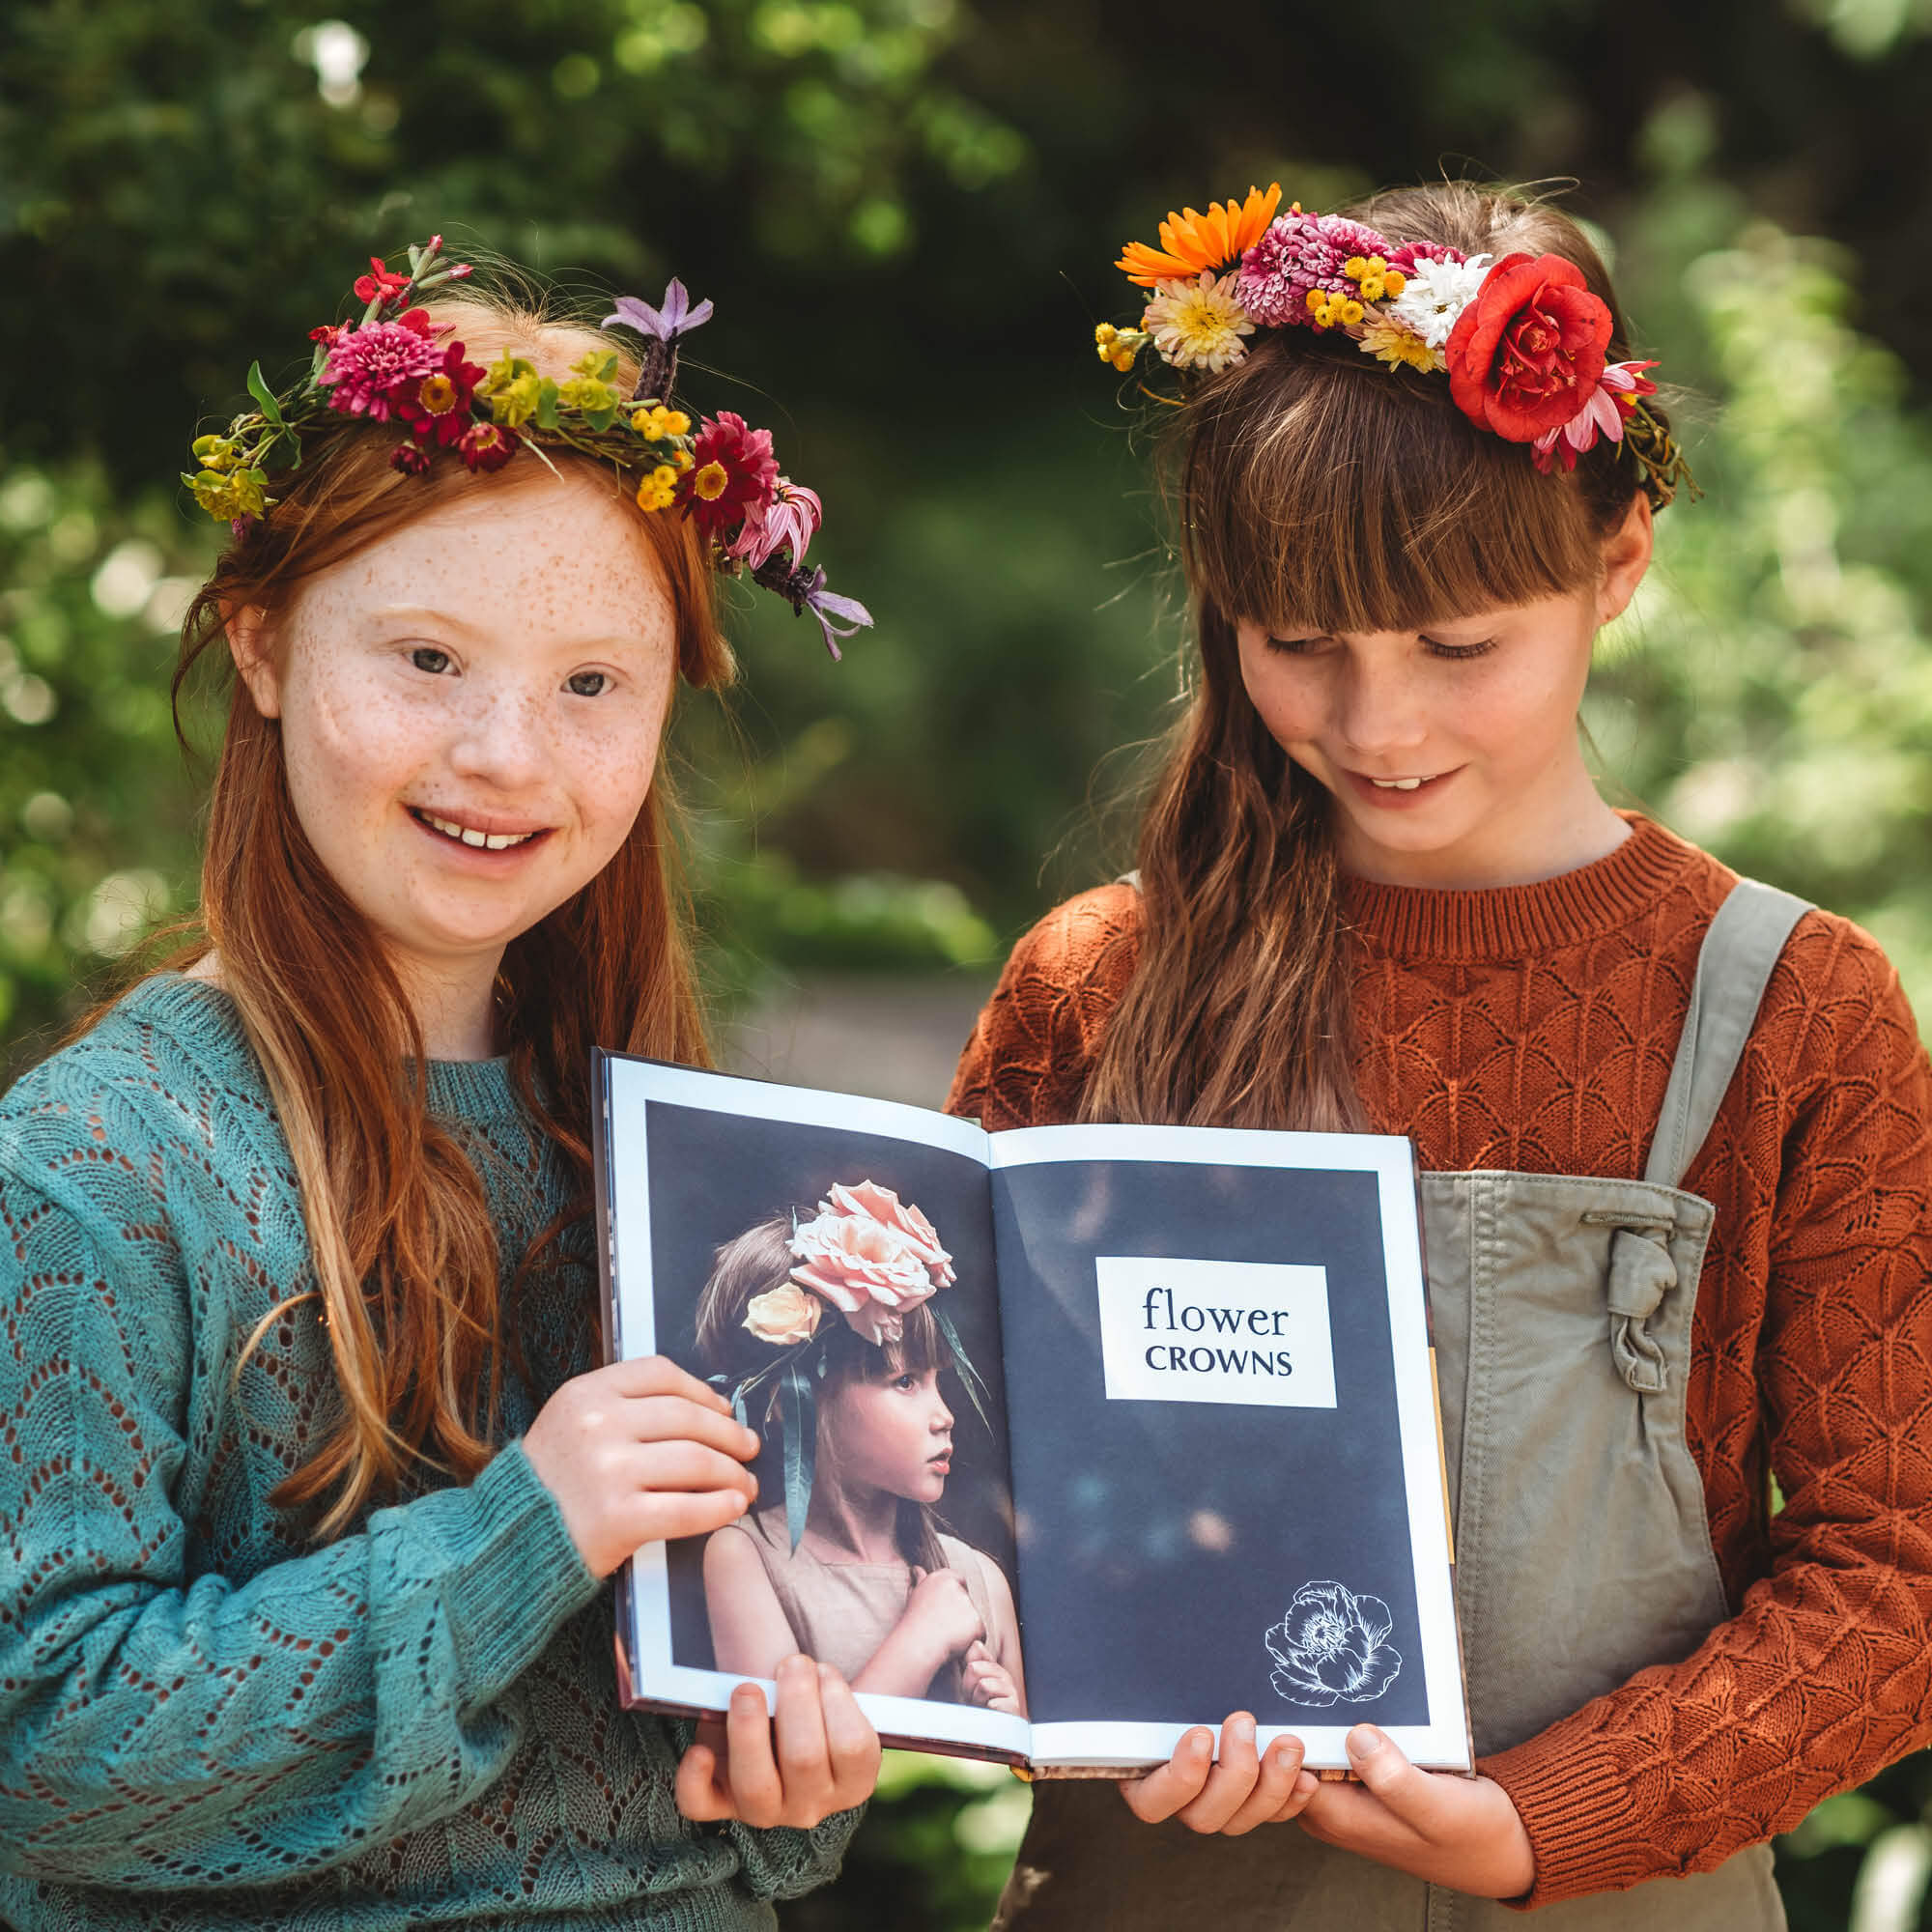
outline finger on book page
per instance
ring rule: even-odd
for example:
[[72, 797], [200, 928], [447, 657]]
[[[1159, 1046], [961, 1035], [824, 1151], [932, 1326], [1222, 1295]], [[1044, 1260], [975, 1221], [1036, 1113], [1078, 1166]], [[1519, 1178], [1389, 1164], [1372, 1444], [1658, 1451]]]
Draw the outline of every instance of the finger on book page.
[[728, 1417], [731, 1406], [723, 1394], [661, 1354], [626, 1358], [590, 1373], [608, 1384], [613, 1394], [633, 1398], [674, 1395]]
[[1252, 1714], [1241, 1712], [1231, 1715], [1222, 1729], [1218, 1758], [1200, 1794], [1176, 1814], [1179, 1822], [1197, 1833], [1213, 1833], [1223, 1832], [1231, 1821], [1250, 1801], [1262, 1773], [1256, 1746], [1256, 1724]]
[[827, 1747], [834, 1777], [836, 1809], [849, 1808], [870, 1795], [877, 1782], [881, 1761], [881, 1747], [877, 1732], [862, 1711], [845, 1678], [832, 1665], [821, 1662], [817, 1666]]
[[1202, 1792], [1212, 1768], [1213, 1732], [1199, 1726], [1190, 1729], [1178, 1745], [1168, 1763], [1140, 1778], [1124, 1782], [1120, 1786], [1124, 1803], [1145, 1822], [1160, 1822], [1176, 1814]]
[[813, 1661], [800, 1654], [782, 1660], [776, 1673], [777, 1695], [774, 1727], [777, 1760], [784, 1804], [787, 1809], [828, 1797], [833, 1780], [823, 1713], [819, 1673]]
[[690, 1440], [704, 1443], [742, 1463], [755, 1459], [761, 1442], [755, 1432], [736, 1422], [730, 1415], [696, 1403], [682, 1394], [662, 1394], [628, 1399], [624, 1413], [624, 1428], [634, 1441]]
[[1224, 1835], [1241, 1835], [1264, 1823], [1286, 1822], [1297, 1814], [1319, 1784], [1317, 1778], [1303, 1772], [1303, 1746], [1294, 1738], [1278, 1738], [1262, 1756], [1260, 1773], [1252, 1794], [1220, 1829]]

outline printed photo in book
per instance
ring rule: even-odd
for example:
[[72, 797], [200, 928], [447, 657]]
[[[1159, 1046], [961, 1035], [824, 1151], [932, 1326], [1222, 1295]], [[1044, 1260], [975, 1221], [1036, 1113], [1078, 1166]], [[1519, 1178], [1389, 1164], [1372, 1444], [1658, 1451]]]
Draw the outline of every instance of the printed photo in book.
[[1264, 1742], [1292, 1731], [1316, 1768], [1342, 1768], [1349, 1725], [1371, 1719], [1422, 1765], [1466, 1770], [1468, 1747], [1410, 1146], [1395, 1138], [1114, 1125], [1000, 1132], [918, 1108], [600, 1055], [598, 1178], [611, 1353], [668, 1355], [718, 1388], [762, 1438], [756, 1505], [711, 1537], [645, 1547], [624, 1572], [617, 1620], [629, 1700], [668, 1711], [722, 1712], [733, 1687], [799, 1650], [838, 1665], [890, 1743], [1007, 1759], [1046, 1775], [1118, 1775], [1166, 1758], [1187, 1727], [1250, 1709]]

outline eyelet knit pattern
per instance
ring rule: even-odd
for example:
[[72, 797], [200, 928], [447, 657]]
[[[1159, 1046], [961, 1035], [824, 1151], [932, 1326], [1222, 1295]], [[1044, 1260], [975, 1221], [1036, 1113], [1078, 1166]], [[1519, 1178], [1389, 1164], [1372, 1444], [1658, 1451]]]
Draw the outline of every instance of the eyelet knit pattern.
[[[166, 975], [141, 984], [93, 1032], [30, 1073], [0, 1103], [0, 1920], [30, 1932], [50, 1928], [376, 1928], [440, 1924], [587, 1927], [770, 1928], [771, 1903], [830, 1878], [856, 1819], [847, 1813], [809, 1833], [691, 1826], [676, 1815], [670, 1781], [687, 1728], [618, 1707], [610, 1599], [582, 1567], [556, 1507], [515, 1440], [558, 1380], [595, 1365], [595, 1334], [581, 1265], [539, 1275], [521, 1297], [520, 1329], [535, 1387], [509, 1378], [499, 1453], [473, 1483], [414, 1493], [318, 1549], [266, 1499], [333, 1423], [331, 1360], [312, 1303], [278, 1320], [238, 1378], [234, 1369], [255, 1321], [311, 1279], [299, 1198], [264, 1080], [225, 995]], [[462, 1136], [488, 1186], [507, 1280], [530, 1236], [567, 1205], [565, 1170], [517, 1102], [502, 1062], [432, 1066], [430, 1103]]]
[[[1506, 1787], [1525, 1822], [1538, 1861], [1530, 1906], [1709, 1867], [1796, 1823], [1817, 1803], [1932, 1738], [1932, 1074], [1895, 974], [1873, 941], [1846, 921], [1816, 912], [1802, 921], [1772, 978], [1739, 1074], [1684, 1186], [1717, 1204], [1717, 1226], [1696, 1301], [1688, 1427], [1732, 1614], [1682, 1663], [1653, 1669], [1481, 1768]], [[1436, 893], [1351, 882], [1357, 1085], [1374, 1123], [1415, 1139], [1423, 1168], [1640, 1177], [1677, 1046], [1703, 932], [1736, 875], [1648, 820], [1634, 817], [1631, 838], [1602, 862], [1531, 887]], [[1094, 1050], [1133, 966], [1141, 913], [1138, 894], [1114, 885], [1062, 905], [1021, 942], [968, 1043], [948, 1106], [995, 1129], [1072, 1119]], [[1771, 1511], [1773, 1471], [1786, 1502]]]

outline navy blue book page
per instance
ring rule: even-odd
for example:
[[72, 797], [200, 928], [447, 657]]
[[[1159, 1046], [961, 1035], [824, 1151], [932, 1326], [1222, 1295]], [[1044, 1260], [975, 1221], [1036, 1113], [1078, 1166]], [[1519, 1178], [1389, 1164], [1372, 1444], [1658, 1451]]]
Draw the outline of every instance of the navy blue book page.
[[[1376, 1174], [1139, 1161], [1065, 1160], [996, 1170], [991, 1177], [1019, 1550], [1020, 1605], [1034, 1721], [1211, 1722], [1243, 1708], [1265, 1725], [1425, 1724], [1428, 1718]], [[1103, 1370], [1097, 1257], [1298, 1264], [1324, 1270], [1335, 1406], [1281, 1406], [1269, 1402], [1108, 1399]], [[1285, 1365], [1265, 1319], [1230, 1310], [1204, 1333], [1179, 1326], [1184, 1305], [1155, 1288], [1128, 1296], [1135, 1352], [1162, 1372], [1207, 1348], [1271, 1395], [1282, 1372], [1309, 1374], [1307, 1355]], [[1373, 1694], [1325, 1696], [1350, 1676], [1321, 1664], [1351, 1615], [1363, 1628], [1340, 1634], [1376, 1664], [1355, 1680]], [[1270, 1360], [1253, 1361], [1258, 1336]]]

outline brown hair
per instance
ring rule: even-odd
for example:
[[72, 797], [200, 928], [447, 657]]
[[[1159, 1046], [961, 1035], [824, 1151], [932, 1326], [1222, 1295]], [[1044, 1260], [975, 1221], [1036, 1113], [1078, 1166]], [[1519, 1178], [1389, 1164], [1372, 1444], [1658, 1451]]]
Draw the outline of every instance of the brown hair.
[[[1615, 444], [1599, 442], [1569, 474], [1539, 474], [1526, 449], [1474, 427], [1456, 407], [1444, 376], [1386, 367], [1344, 340], [1294, 327], [1258, 332], [1248, 355], [1192, 391], [1165, 445], [1200, 657], [1143, 816], [1137, 856], [1143, 903], [1133, 970], [1100, 1044], [1082, 1102], [1083, 1119], [1332, 1129], [1364, 1125], [1350, 1067], [1350, 958], [1328, 796], [1271, 738], [1241, 684], [1236, 625], [1241, 618], [1321, 632], [1403, 630], [1579, 589], [1599, 575], [1604, 543], [1627, 516], [1640, 485]], [[1548, 204], [1458, 182], [1383, 191], [1344, 213], [1400, 242], [1434, 242], [1470, 254], [1552, 253], [1574, 261], [1613, 314], [1610, 360], [1629, 357], [1628, 331], [1602, 261], [1577, 225]]]
[[[319, 1537], [337, 1535], [424, 1465], [465, 1480], [486, 1463], [511, 1328], [498, 1293], [498, 1254], [483, 1180], [454, 1135], [427, 1111], [421, 1028], [376, 936], [317, 858], [291, 803], [278, 721], [263, 717], [236, 679], [214, 778], [198, 911], [169, 967], [218, 954], [222, 981], [263, 1067], [295, 1165], [313, 1259], [314, 1285], [263, 1318], [247, 1350], [297, 1301], [320, 1300], [344, 1412], [320, 1448], [271, 1492], [277, 1505], [312, 1507]], [[521, 1099], [587, 1195], [590, 1160], [585, 1104], [592, 1043], [703, 1065], [710, 1057], [693, 973], [689, 912], [677, 867], [679, 810], [662, 761], [632, 832], [603, 872], [507, 948], [498, 976], [498, 1034]], [[471, 476], [449, 451], [421, 478], [400, 476], [387, 463], [396, 431], [352, 426], [270, 486], [279, 500], [266, 524], [228, 550], [186, 614], [175, 697], [238, 609], [261, 608], [267, 636], [305, 580], [471, 490], [512, 488], [549, 474], [528, 455], [500, 476]], [[708, 559], [689, 526], [664, 515], [637, 521], [674, 609], [677, 670], [694, 687], [724, 686], [735, 668], [715, 620]], [[476, 291], [424, 304], [484, 362], [509, 348], [557, 376], [589, 346], [614, 347], [612, 338]], [[518, 1281], [560, 1231], [567, 1214], [530, 1244]], [[623, 480], [581, 458], [557, 456], [581, 473]]]
[[[712, 1270], [700, 1293], [695, 1316], [696, 1351], [706, 1370], [736, 1384], [773, 1363], [782, 1349], [756, 1337], [743, 1323], [751, 1299], [788, 1283], [795, 1259], [789, 1244], [794, 1226], [812, 1217], [813, 1208], [796, 1208], [774, 1212], [715, 1249]], [[951, 1356], [928, 1306], [922, 1302], [902, 1314], [902, 1339], [881, 1345], [870, 1344], [835, 1312], [825, 1310], [817, 1333], [825, 1352], [820, 1400], [857, 1379], [880, 1380], [905, 1373], [920, 1374], [950, 1366]], [[947, 1567], [937, 1537], [944, 1522], [930, 1506], [900, 1498], [895, 1536], [905, 1560], [932, 1570]], [[752, 1426], [764, 1433], [778, 1410], [776, 1386], [768, 1402], [753, 1404], [749, 1413]], [[823, 1408], [819, 1412], [822, 1449]]]

